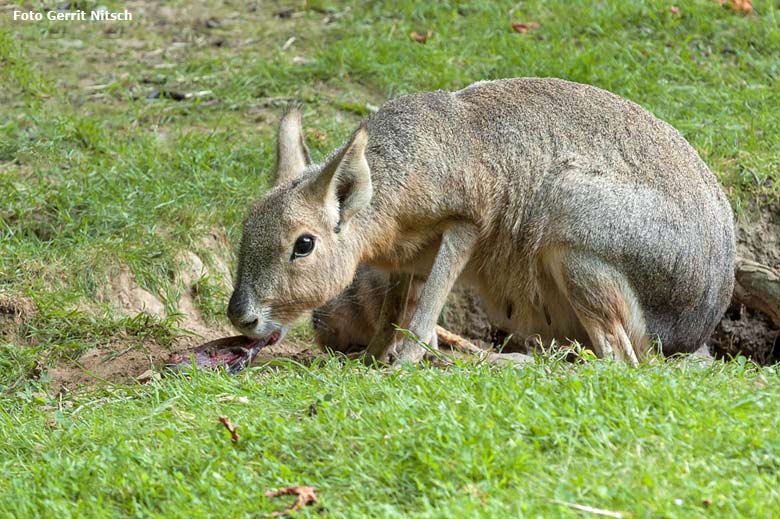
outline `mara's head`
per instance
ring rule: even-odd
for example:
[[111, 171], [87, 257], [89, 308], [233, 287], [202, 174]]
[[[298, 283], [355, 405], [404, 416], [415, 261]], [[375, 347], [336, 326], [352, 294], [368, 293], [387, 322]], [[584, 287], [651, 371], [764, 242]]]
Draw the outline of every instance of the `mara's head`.
[[228, 316], [239, 332], [252, 337], [278, 339], [286, 330], [288, 325], [306, 311], [320, 306], [337, 295], [350, 284], [360, 258], [357, 217], [369, 207], [372, 195], [372, 185], [365, 152], [368, 137], [364, 128], [358, 129], [349, 141], [321, 164], [311, 165], [302, 134], [300, 111], [294, 109], [288, 111], [281, 120], [277, 141], [277, 163], [273, 188], [252, 208], [244, 223], [235, 287], [228, 308]]

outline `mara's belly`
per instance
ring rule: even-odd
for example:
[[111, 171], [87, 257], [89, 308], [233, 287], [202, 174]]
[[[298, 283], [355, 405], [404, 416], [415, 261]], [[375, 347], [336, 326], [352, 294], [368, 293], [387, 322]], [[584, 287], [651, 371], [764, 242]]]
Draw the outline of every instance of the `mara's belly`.
[[522, 343], [528, 338], [537, 336], [545, 346], [554, 340], [561, 344], [575, 340], [586, 345], [589, 341], [586, 334], [569, 303], [553, 282], [542, 273], [535, 275], [517, 265], [516, 270], [486, 266], [479, 269], [467, 269], [462, 278], [463, 282], [476, 290], [480, 297], [484, 308], [493, 325], [513, 335], [513, 342]]

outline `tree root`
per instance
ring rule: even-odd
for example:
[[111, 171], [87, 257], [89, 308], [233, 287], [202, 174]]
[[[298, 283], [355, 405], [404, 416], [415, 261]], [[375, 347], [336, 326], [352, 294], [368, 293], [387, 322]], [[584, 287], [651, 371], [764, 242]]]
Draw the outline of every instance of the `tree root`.
[[780, 327], [780, 273], [768, 266], [742, 258], [737, 258], [735, 270], [735, 285], [732, 302], [739, 304], [768, 316], [775, 326]]

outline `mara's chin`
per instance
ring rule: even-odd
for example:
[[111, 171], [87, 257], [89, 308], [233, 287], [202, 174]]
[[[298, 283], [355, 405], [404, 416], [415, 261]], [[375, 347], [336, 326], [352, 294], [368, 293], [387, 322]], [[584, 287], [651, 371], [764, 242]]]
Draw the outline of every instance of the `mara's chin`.
[[281, 326], [277, 325], [267, 330], [258, 330], [250, 332], [245, 332], [245, 335], [261, 343], [260, 346], [263, 347], [270, 346], [279, 342], [284, 338], [289, 328], [288, 326]]

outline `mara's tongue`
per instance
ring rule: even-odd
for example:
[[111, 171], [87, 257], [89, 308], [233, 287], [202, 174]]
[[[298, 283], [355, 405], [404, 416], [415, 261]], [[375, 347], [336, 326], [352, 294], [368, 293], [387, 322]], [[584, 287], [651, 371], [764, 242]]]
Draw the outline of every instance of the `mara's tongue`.
[[173, 354], [169, 360], [168, 367], [175, 369], [190, 368], [194, 365], [197, 369], [217, 369], [223, 366], [229, 373], [235, 373], [249, 366], [259, 351], [266, 346], [274, 344], [280, 340], [281, 336], [280, 332], [275, 332], [263, 339], [256, 339], [243, 336], [236, 336], [218, 339], [179, 353]]

